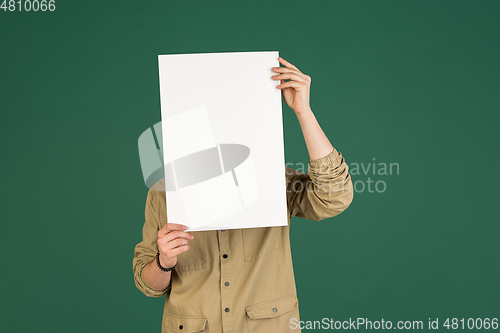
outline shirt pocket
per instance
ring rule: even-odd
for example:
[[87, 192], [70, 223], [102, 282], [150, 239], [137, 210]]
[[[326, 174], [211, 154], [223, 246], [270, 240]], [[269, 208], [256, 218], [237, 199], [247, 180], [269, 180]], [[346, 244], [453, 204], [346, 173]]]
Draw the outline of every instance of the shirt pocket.
[[289, 332], [291, 329], [291, 320], [294, 318], [299, 319], [297, 294], [290, 295], [278, 298], [246, 307], [248, 331], [249, 333], [262, 332], [272, 332], [276, 333], [283, 332]]
[[[203, 269], [207, 268], [207, 255], [206, 232], [202, 231], [193, 231], [189, 232], [195, 237], [191, 240], [188, 240], [189, 248], [188, 250], [178, 255], [177, 256], [177, 263], [175, 267], [175, 271], [178, 272]], [[166, 223], [164, 220], [162, 223], [162, 228]]]
[[243, 245], [244, 257], [245, 261], [252, 261], [264, 256], [273, 251], [277, 249], [279, 245], [278, 241], [278, 237], [277, 233], [279, 228], [273, 227], [262, 227], [260, 228], [247, 228], [241, 229], [242, 233]]
[[165, 313], [165, 320], [166, 332], [180, 332], [187, 333], [202, 332], [206, 332], [207, 324], [207, 318], [205, 317], [182, 316], [166, 313]]

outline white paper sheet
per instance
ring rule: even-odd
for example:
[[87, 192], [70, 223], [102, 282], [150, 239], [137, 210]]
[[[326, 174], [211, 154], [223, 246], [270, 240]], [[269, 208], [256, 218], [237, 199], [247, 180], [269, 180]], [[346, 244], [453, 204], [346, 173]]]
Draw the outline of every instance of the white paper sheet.
[[281, 93], [276, 87], [280, 82], [271, 79], [273, 67], [279, 67], [278, 51], [266, 52], [235, 52], [159, 55], [160, 89], [163, 152], [164, 156], [168, 222], [188, 225], [188, 230], [208, 230], [279, 226], [287, 225], [287, 219]]

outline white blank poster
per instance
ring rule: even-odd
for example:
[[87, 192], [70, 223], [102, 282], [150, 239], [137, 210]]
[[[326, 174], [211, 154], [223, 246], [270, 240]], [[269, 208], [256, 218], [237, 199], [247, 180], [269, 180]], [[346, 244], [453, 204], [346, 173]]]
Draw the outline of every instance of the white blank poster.
[[276, 87], [280, 82], [271, 79], [273, 67], [279, 67], [278, 51], [268, 52], [236, 52], [159, 55], [160, 92], [162, 123], [162, 133], [168, 222], [184, 224], [192, 231], [279, 226], [287, 225], [287, 221], [281, 92]]

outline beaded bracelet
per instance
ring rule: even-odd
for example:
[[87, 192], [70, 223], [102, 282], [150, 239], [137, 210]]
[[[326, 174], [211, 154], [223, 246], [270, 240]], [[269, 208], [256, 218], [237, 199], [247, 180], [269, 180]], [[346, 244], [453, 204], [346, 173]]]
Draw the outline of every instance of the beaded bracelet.
[[159, 253], [160, 255], [159, 250], [156, 255], [156, 262], [159, 269], [165, 272], [168, 272], [173, 270], [176, 265], [173, 265], [175, 266], [169, 268], [165, 268], [161, 266], [159, 258]]

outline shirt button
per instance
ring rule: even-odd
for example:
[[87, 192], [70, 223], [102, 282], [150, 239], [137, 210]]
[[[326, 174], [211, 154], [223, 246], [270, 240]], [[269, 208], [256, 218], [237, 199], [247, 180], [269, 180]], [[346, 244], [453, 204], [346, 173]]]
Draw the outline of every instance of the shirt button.
[[229, 308], [225, 308], [225, 312], [229, 312], [231, 310]]
[[223, 232], [224, 232], [227, 230], [225, 229], [220, 230]]
[[183, 325], [180, 325], [179, 328], [181, 331], [183, 329]]
[[229, 282], [225, 282], [224, 284], [226, 287], [229, 286]]
[[228, 257], [227, 253], [226, 255], [225, 253], [223, 256], [224, 259], [227, 259]]
[[277, 312], [277, 308], [273, 308], [272, 310], [273, 312]]

